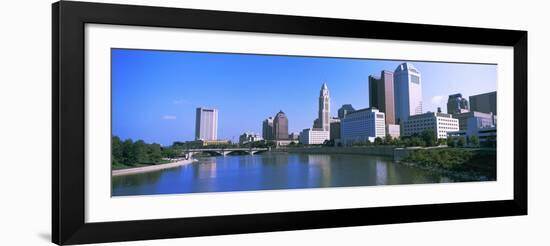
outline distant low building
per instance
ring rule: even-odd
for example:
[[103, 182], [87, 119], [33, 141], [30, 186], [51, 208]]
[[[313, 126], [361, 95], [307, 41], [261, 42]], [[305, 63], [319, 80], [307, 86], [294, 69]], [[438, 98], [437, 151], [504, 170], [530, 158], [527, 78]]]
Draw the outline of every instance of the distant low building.
[[476, 131], [465, 131], [449, 132], [449, 137], [453, 138], [464, 137], [469, 137], [476, 136], [478, 137], [480, 146], [487, 147], [496, 147], [497, 139], [497, 131], [496, 127], [489, 127], [487, 128], [481, 128]]
[[407, 121], [404, 122], [403, 131], [403, 136], [412, 136], [416, 134], [420, 135], [427, 130], [434, 132], [437, 139], [447, 139], [447, 133], [457, 131], [459, 130], [459, 123], [458, 119], [453, 118], [452, 115], [441, 113], [429, 112], [427, 113], [414, 115], [408, 117]]
[[298, 140], [290, 140], [286, 139], [288, 140], [276, 140], [272, 141], [275, 145], [276, 148], [283, 147], [290, 145], [292, 143], [298, 143]]
[[374, 108], [368, 108], [364, 109], [358, 110], [348, 114], [341, 120], [341, 135], [341, 142], [345, 145], [349, 145], [355, 142], [373, 141], [377, 137], [383, 138], [386, 134], [385, 125], [385, 114]]
[[198, 148], [210, 146], [216, 146], [232, 144], [230, 140], [196, 140], [194, 141], [188, 141], [184, 143], [190, 148]]
[[400, 137], [400, 125], [394, 124], [386, 124], [386, 135], [390, 135], [392, 138], [396, 138], [395, 139]]
[[497, 133], [496, 116], [491, 113], [471, 112], [467, 113], [458, 115], [460, 128], [459, 131], [449, 132], [449, 136], [454, 137], [468, 137], [477, 136], [481, 145], [483, 146], [494, 147], [496, 146]]
[[303, 130], [300, 134], [300, 138], [299, 139], [300, 143], [308, 145], [311, 144], [323, 144], [325, 141], [330, 139], [330, 131], [325, 131], [321, 128], [308, 128]]
[[486, 113], [474, 111], [470, 111], [465, 113], [453, 114], [453, 118], [455, 118], [459, 120], [459, 130], [463, 131], [468, 129], [469, 122], [472, 122], [468, 119], [472, 118], [476, 118], [475, 123], [475, 124], [480, 126], [481, 128], [493, 126], [496, 126], [496, 115], [495, 115], [491, 113]]
[[253, 143], [258, 141], [262, 141], [263, 139], [260, 135], [252, 132], [246, 132], [239, 136], [239, 144], [244, 144]]
[[289, 140], [299, 140], [299, 133], [292, 133], [290, 134], [289, 135]]

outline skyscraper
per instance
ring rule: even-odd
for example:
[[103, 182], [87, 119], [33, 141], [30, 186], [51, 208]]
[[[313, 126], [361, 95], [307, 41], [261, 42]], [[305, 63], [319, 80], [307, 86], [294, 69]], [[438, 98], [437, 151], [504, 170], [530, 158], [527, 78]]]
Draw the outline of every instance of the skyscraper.
[[263, 121], [262, 126], [262, 135], [263, 139], [268, 140], [274, 140], [274, 130], [273, 119], [274, 118], [270, 117]]
[[474, 95], [469, 97], [470, 101], [470, 105], [471, 111], [475, 111], [487, 113], [492, 113], [497, 116], [497, 94], [495, 90], [494, 92], [484, 93], [485, 94]]
[[275, 117], [273, 122], [274, 132], [274, 136], [275, 140], [287, 140], [289, 136], [288, 133], [288, 120], [285, 113], [282, 111], [278, 112]]
[[407, 120], [409, 116], [423, 113], [422, 112], [422, 91], [421, 74], [412, 64], [407, 62], [399, 65], [394, 72], [394, 86], [395, 108], [396, 123], [402, 125]]
[[351, 104], [344, 104], [338, 111], [338, 118], [342, 119], [346, 116], [345, 115], [355, 111], [355, 110]]
[[395, 117], [394, 94], [394, 77], [393, 73], [389, 71], [383, 70], [380, 76], [381, 77], [369, 76], [369, 99], [370, 107], [374, 107], [385, 113], [386, 124], [395, 124]]
[[465, 98], [462, 97], [462, 94], [458, 93], [457, 94], [449, 95], [447, 105], [447, 113], [449, 114], [453, 114], [464, 113], [469, 111], [469, 107], [468, 102]]
[[218, 115], [218, 110], [213, 108], [202, 108], [200, 107], [196, 109], [196, 117], [195, 140], [217, 140]]
[[314, 125], [313, 128], [318, 128], [323, 130], [321, 131], [330, 131], [330, 100], [329, 91], [327, 86], [325, 82], [323, 84], [320, 91], [319, 101], [318, 118], [314, 121]]

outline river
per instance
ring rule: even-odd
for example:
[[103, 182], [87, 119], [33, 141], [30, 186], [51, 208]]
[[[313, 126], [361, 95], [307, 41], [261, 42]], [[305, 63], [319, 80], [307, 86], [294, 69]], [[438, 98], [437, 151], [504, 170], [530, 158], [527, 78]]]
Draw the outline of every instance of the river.
[[400, 184], [413, 184], [454, 182], [451, 178], [446, 177], [420, 169], [401, 165], [393, 162], [392, 158], [375, 156], [340, 154], [309, 154], [268, 152], [263, 154], [210, 157], [200, 157], [196, 162], [183, 166], [151, 172], [124, 176], [112, 177], [112, 196], [190, 193], [261, 190], [337, 187], [387, 185]]

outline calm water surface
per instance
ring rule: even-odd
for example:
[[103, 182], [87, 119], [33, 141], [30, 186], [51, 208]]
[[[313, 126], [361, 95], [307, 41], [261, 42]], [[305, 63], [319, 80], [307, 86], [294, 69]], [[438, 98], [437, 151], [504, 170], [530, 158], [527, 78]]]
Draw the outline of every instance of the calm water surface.
[[385, 185], [453, 182], [452, 179], [420, 169], [404, 166], [393, 162], [391, 158], [372, 156], [337, 154], [327, 155], [323, 154], [265, 153], [264, 154], [199, 158], [197, 162], [187, 165], [153, 172], [122, 176], [112, 178], [112, 196], [209, 192], [263, 190], [332, 187]]

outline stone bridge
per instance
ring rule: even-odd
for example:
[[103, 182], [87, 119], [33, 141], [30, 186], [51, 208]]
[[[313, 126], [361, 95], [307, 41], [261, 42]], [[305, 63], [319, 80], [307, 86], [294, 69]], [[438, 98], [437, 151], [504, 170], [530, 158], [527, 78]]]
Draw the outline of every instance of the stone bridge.
[[245, 153], [251, 155], [261, 152], [269, 151], [269, 148], [205, 148], [203, 149], [190, 149], [184, 150], [182, 154], [187, 157], [189, 157], [196, 153], [207, 153], [219, 156], [224, 156], [228, 154], [235, 153]]

